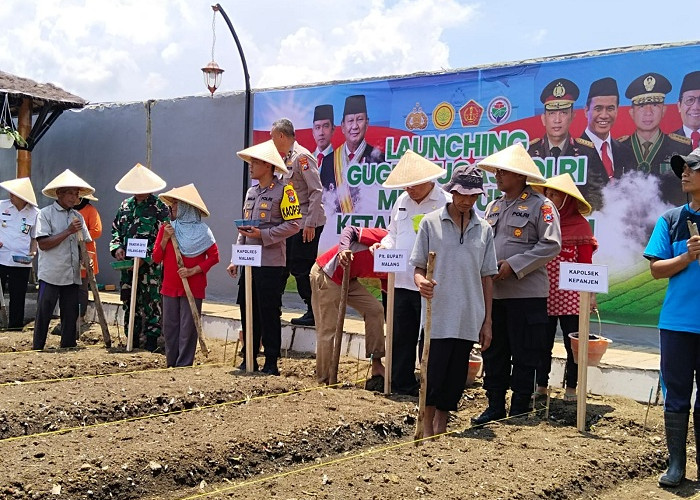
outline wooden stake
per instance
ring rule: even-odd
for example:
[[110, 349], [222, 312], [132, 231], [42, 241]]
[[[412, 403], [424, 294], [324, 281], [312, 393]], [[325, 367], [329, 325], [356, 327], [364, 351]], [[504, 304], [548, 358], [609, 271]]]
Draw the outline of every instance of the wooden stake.
[[138, 282], [138, 271], [140, 266], [141, 258], [136, 256], [133, 263], [131, 292], [130, 299], [130, 307], [128, 325], [127, 348], [127, 352], [131, 352], [133, 350], [134, 328], [134, 324], [136, 301]]
[[338, 372], [342, 341], [344, 320], [346, 313], [348, 292], [349, 290], [350, 270], [351, 264], [348, 264], [344, 269], [343, 277], [340, 295], [340, 299], [338, 316], [334, 338], [334, 345], [333, 356], [331, 360], [329, 379], [329, 385], [333, 385], [337, 383]]
[[581, 432], [585, 432], [586, 420], [587, 373], [588, 363], [589, 326], [590, 296], [590, 292], [582, 291], [580, 293], [579, 308], [578, 349], [578, 374], [577, 397], [577, 429]]
[[245, 310], [246, 314], [245, 349], [246, 373], [253, 373], [254, 369], [253, 333], [253, 329], [252, 280], [252, 266], [245, 266], [245, 278], [244, 282], [245, 286]]
[[[104, 343], [107, 348], [111, 347], [111, 339], [105, 315], [93, 270], [90, 264], [90, 259], [83, 236], [82, 230], [77, 232], [77, 237], [83, 264], [85, 268], [89, 286], [93, 294], [93, 299], [98, 316], [99, 323], [102, 331]], [[79, 313], [78, 326], [78, 330], [75, 337], [79, 337], [80, 333], [80, 315]]]
[[391, 392], [391, 382], [393, 347], [394, 306], [395, 296], [395, 273], [391, 272], [388, 273], [387, 290], [386, 330], [385, 351], [385, 375], [384, 394], [388, 396]]
[[[426, 308], [425, 325], [423, 333], [424, 342], [421, 361], [420, 378], [419, 407], [418, 417], [414, 437], [415, 441], [422, 439], [424, 435], [423, 426], [423, 422], [425, 413], [427, 381], [427, 373], [430, 345], [430, 338], [432, 318], [432, 299], [426, 299]], [[436, 256], [436, 252], [429, 252], [426, 270], [426, 278], [428, 281], [432, 280], [433, 269]], [[416, 442], [417, 446], [421, 442]]]
[[[209, 353], [205, 342], [201, 321], [201, 316], [199, 312], [187, 278], [181, 278], [185, 291], [191, 311], [195, 326], [197, 331], [199, 343], [201, 350], [207, 358]], [[170, 238], [175, 254], [178, 267], [180, 269], [185, 267], [181, 252], [175, 234], [173, 233]]]

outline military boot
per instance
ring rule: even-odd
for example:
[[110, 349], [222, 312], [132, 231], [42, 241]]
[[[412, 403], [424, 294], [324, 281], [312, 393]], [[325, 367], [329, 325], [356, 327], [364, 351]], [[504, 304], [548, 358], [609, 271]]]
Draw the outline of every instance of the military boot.
[[686, 447], [689, 413], [678, 413], [664, 412], [664, 420], [667, 446], [669, 454], [669, 464], [668, 468], [664, 474], [660, 476], [658, 482], [660, 486], [675, 487], [679, 486], [682, 481], [685, 477], [686, 465]]
[[506, 417], [505, 402], [505, 391], [487, 391], [487, 397], [489, 404], [485, 411], [478, 416], [471, 419], [473, 425], [483, 425], [492, 421], [501, 419]]
[[275, 357], [266, 356], [264, 366], [260, 371], [265, 374], [279, 376], [280, 374], [277, 365], [277, 358]]
[[511, 403], [509, 413], [509, 417], [513, 417], [518, 416], [529, 413], [531, 410], [531, 404], [532, 398], [531, 394], [527, 393], [513, 393], [511, 399]]

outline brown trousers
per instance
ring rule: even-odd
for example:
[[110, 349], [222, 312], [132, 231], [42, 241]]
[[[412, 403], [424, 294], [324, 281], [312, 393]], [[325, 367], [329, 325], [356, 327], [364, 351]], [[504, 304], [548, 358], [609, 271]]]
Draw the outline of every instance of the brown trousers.
[[[320, 384], [327, 384], [330, 378], [330, 370], [333, 351], [335, 331], [341, 297], [341, 286], [332, 281], [330, 277], [315, 263], [311, 270], [310, 277], [312, 292], [312, 306], [315, 320], [316, 336], [316, 367], [317, 379]], [[378, 300], [356, 279], [351, 279], [349, 284], [347, 304], [353, 308], [362, 315], [365, 323], [365, 353], [367, 358], [380, 359], [385, 355], [384, 326], [384, 313], [382, 303]]]

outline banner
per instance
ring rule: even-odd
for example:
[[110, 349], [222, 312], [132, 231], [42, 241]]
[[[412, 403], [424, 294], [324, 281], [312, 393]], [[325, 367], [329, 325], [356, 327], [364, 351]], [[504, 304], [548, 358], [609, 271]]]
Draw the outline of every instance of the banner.
[[[347, 225], [387, 228], [391, 209], [401, 190], [385, 190], [381, 185], [406, 150], [411, 149], [445, 168], [446, 174], [436, 181], [444, 186], [456, 166], [477, 161], [516, 142], [523, 143], [545, 177], [569, 172], [595, 211], [588, 217], [600, 246], [593, 263], [609, 266], [610, 293], [597, 296], [602, 321], [655, 326], [667, 281], [652, 279], [642, 253], [657, 218], [667, 210], [686, 202], [679, 180], [669, 167], [672, 154], [688, 154], [700, 138], [700, 43], [674, 46], [612, 50], [600, 55], [579, 55], [511, 65], [447, 73], [332, 84], [256, 92], [254, 103], [254, 142], [269, 140], [270, 125], [283, 116], [294, 122], [298, 141], [320, 160], [320, 174], [324, 189], [323, 199], [327, 221], [321, 237], [320, 253], [336, 244], [341, 230]], [[481, 214], [489, 202], [500, 195], [493, 175], [483, 172], [486, 194], [474, 206]]]

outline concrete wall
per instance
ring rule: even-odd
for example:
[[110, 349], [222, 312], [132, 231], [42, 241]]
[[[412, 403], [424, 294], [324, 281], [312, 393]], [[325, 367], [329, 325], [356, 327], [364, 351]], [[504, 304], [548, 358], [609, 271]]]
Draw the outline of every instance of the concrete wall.
[[[152, 146], [152, 169], [168, 182], [167, 189], [194, 182], [212, 215], [206, 220], [215, 235], [221, 254], [221, 262], [208, 273], [208, 299], [230, 300], [235, 297], [236, 283], [224, 272], [231, 256], [231, 246], [235, 239], [232, 220], [241, 217], [243, 164], [234, 153], [243, 148], [244, 124], [244, 93], [229, 94], [214, 97], [192, 97], [155, 101], [151, 108]], [[127, 196], [115, 191], [114, 186], [123, 175], [137, 163], [146, 164], [146, 137], [147, 115], [144, 102], [94, 105], [78, 111], [66, 111], [58, 119], [37, 145], [32, 154], [32, 181], [40, 208], [52, 201], [41, 194], [41, 188], [67, 167], [95, 187], [99, 201], [94, 204], [100, 213], [105, 230], [97, 244], [100, 266], [99, 283], [118, 283], [119, 277], [108, 264], [113, 260], [108, 251], [110, 226], [120, 202]], [[0, 180], [15, 178], [16, 152], [11, 150], [0, 150]], [[2, 191], [0, 198], [7, 198], [7, 193]]]

